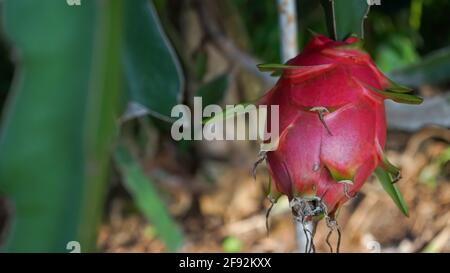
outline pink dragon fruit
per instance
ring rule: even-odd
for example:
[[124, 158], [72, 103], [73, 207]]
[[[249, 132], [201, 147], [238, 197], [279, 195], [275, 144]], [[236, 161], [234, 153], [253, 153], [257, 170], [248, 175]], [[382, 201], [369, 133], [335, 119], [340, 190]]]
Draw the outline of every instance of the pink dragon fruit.
[[321, 35], [315, 35], [301, 54], [282, 65], [264, 65], [259, 68], [266, 70], [281, 70], [282, 74], [275, 87], [262, 98], [260, 105], [279, 105], [279, 125], [280, 133], [275, 150], [266, 153], [266, 158], [273, 183], [277, 192], [287, 195], [290, 200], [294, 197], [309, 198], [319, 198], [326, 207], [326, 214], [333, 217], [339, 207], [358, 192], [368, 178], [378, 166], [394, 176], [398, 176], [398, 170], [386, 160], [383, 154], [386, 138], [386, 123], [384, 100], [389, 98], [397, 102], [417, 104], [421, 102], [420, 98], [407, 93], [411, 90], [395, 84], [384, 76], [377, 68], [368, 54], [359, 49], [360, 40], [352, 36], [344, 41], [335, 41]]

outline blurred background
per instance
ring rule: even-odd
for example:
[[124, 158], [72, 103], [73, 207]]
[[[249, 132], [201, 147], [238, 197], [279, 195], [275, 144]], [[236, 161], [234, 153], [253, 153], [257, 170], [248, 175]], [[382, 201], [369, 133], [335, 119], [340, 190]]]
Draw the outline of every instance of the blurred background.
[[[193, 96], [201, 96], [204, 104], [235, 104], [254, 101], [267, 91], [276, 79], [256, 70], [257, 63], [282, 63], [279, 21], [280, 11], [276, 0], [132, 0], [77, 1], [73, 0], [0, 0], [1, 16], [0, 57], [0, 245], [1, 251], [21, 251], [68, 252], [80, 247], [82, 251], [119, 252], [295, 252], [295, 234], [288, 202], [283, 198], [275, 205], [270, 215], [270, 235], [266, 231], [266, 212], [270, 205], [265, 193], [269, 178], [266, 167], [258, 167], [255, 181], [251, 173], [260, 145], [254, 141], [173, 141], [170, 135], [170, 112], [173, 106], [180, 103], [191, 105]], [[379, 5], [372, 6], [364, 27], [364, 46], [382, 71], [396, 81], [412, 88], [426, 100], [421, 106], [405, 106], [387, 102], [388, 125], [387, 154], [390, 160], [402, 169], [402, 179], [397, 183], [411, 212], [407, 219], [373, 178], [368, 181], [359, 195], [345, 205], [337, 219], [342, 231], [341, 252], [450, 252], [450, 16], [450, 2], [445, 0], [381, 0]], [[325, 15], [319, 0], [297, 0], [298, 45], [300, 51], [311, 36], [310, 30], [327, 35]], [[319, 253], [328, 251], [325, 241], [328, 231], [324, 223], [320, 223], [314, 240]], [[348, 0], [348, 14], [367, 1]]]

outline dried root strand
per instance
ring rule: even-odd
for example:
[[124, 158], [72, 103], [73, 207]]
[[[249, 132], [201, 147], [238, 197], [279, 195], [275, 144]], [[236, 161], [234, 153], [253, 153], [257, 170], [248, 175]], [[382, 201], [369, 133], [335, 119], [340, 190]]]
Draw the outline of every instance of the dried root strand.
[[314, 241], [313, 239], [314, 235], [309, 229], [308, 230], [304, 224], [303, 225], [303, 229], [305, 233], [305, 237], [307, 238], [307, 242], [305, 250], [306, 253], [315, 253], [316, 251]]
[[258, 157], [255, 163], [253, 164], [252, 173], [253, 178], [256, 180], [256, 174], [257, 168], [265, 159], [266, 161], [267, 156], [267, 152], [265, 151], [261, 151], [260, 153], [259, 151]]
[[341, 227], [337, 226], [337, 231], [338, 235], [337, 246], [336, 253], [339, 253], [340, 252], [341, 238], [341, 233], [340, 228]]
[[333, 230], [331, 229], [330, 228], [326, 238], [326, 243], [328, 246], [330, 250], [330, 253], [333, 253], [333, 248], [330, 242], [330, 240]]
[[330, 113], [330, 111], [325, 107], [318, 106], [320, 107], [314, 107], [309, 110], [309, 111], [313, 112], [317, 112], [319, 116], [319, 118], [321, 122], [327, 131], [330, 136], [334, 136], [333, 135], [331, 131], [327, 125], [324, 119], [324, 113]]
[[308, 253], [310, 253], [310, 237], [308, 236], [307, 229], [303, 222], [302, 221], [302, 226], [303, 230], [306, 240], [305, 252]]
[[340, 228], [336, 220], [332, 218], [327, 215], [325, 215], [326, 222], [329, 229], [329, 233], [327, 235], [326, 242], [329, 248], [330, 248], [330, 252], [333, 253], [333, 248], [330, 242], [331, 237], [333, 232], [336, 230], [338, 235], [336, 249], [336, 253], [339, 253], [340, 251], [341, 239], [341, 233]]
[[268, 196], [268, 198], [271, 204], [269, 208], [267, 209], [265, 217], [265, 223], [267, 235], [268, 237], [270, 232], [269, 220], [270, 214], [273, 208], [277, 201], [276, 199], [270, 196]]

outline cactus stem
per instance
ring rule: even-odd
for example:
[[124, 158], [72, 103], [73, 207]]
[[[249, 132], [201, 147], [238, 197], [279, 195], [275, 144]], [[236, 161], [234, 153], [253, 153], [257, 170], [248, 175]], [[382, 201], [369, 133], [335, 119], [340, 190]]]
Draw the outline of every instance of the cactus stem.
[[252, 175], [255, 180], [256, 180], [256, 173], [258, 165], [262, 163], [265, 159], [266, 161], [266, 156], [267, 152], [265, 151], [260, 151], [258, 155], [258, 157], [256, 161], [253, 166], [252, 171]]

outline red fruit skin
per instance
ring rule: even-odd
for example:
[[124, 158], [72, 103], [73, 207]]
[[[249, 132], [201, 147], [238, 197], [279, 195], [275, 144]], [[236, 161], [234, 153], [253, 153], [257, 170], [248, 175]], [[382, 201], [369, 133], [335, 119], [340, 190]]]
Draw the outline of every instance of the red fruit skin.
[[[280, 133], [276, 150], [267, 152], [267, 162], [276, 190], [290, 198], [297, 197], [318, 197], [322, 199], [330, 216], [334, 214], [339, 207], [360, 190], [364, 183], [380, 163], [386, 139], [386, 121], [383, 97], [368, 88], [370, 86], [379, 89], [385, 89], [390, 83], [376, 67], [368, 54], [356, 49], [349, 49], [348, 45], [358, 42], [357, 38], [352, 37], [342, 42], [338, 42], [321, 35], [315, 35], [301, 54], [286, 63], [299, 68], [285, 69], [276, 86], [261, 99], [260, 105], [279, 105]], [[323, 122], [320, 117], [316, 107], [326, 108], [329, 112], [323, 112]]]

